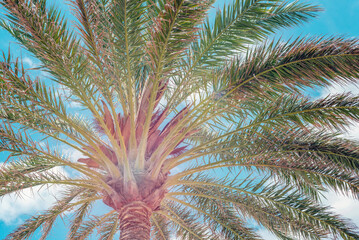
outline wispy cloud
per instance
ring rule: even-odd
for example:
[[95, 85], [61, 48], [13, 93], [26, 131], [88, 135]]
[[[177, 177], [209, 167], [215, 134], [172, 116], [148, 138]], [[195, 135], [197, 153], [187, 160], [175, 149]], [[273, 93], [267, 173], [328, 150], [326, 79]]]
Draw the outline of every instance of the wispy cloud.
[[31, 68], [38, 67], [38, 63], [37, 65], [36, 62], [32, 59], [28, 57], [24, 57], [23, 59], [22, 57], [22, 61], [26, 68], [27, 67]]
[[341, 85], [337, 84], [332, 84], [332, 85], [328, 87], [323, 89], [321, 92], [321, 96], [323, 97], [329, 94], [335, 94], [346, 93], [359, 94], [359, 84], [357, 84], [354, 83], [352, 84]]
[[[39, 186], [25, 189], [20, 192], [17, 192], [6, 195], [0, 199], [0, 221], [4, 221], [3, 222], [8, 225], [13, 224], [19, 224], [22, 220], [23, 215], [33, 215], [39, 212], [47, 209], [53, 205], [57, 200], [56, 195], [63, 190], [63, 186], [55, 185], [50, 185], [46, 186]], [[66, 171], [61, 167], [56, 167], [50, 170], [52, 172], [67, 175]]]
[[262, 229], [257, 232], [257, 233], [266, 240], [276, 240], [279, 239], [268, 230], [264, 228], [260, 228]]
[[344, 217], [352, 219], [357, 226], [359, 226], [359, 212], [356, 210], [359, 209], [359, 204], [358, 200], [353, 199], [346, 196], [341, 195], [334, 192], [331, 192], [326, 195], [327, 199], [323, 202], [331, 206], [335, 212], [339, 213]]
[[75, 162], [80, 158], [84, 158], [85, 156], [84, 154], [77, 150], [72, 148], [66, 147], [62, 149], [62, 152], [65, 156], [66, 154], [67, 159], [68, 159], [73, 162]]

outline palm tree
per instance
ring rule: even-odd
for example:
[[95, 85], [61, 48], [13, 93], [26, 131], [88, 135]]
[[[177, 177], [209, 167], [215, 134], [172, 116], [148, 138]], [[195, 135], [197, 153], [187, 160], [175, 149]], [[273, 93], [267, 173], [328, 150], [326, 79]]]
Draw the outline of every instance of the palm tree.
[[[42, 63], [38, 69], [25, 69], [21, 60], [4, 53], [0, 66], [0, 119], [0, 150], [9, 154], [0, 171], [0, 196], [12, 193], [22, 194], [22, 190], [39, 186], [62, 185], [63, 189], [53, 207], [27, 220], [9, 235], [7, 239], [29, 239], [37, 229], [42, 228], [42, 240], [47, 237], [56, 219], [66, 213], [72, 216], [68, 239], [86, 239], [97, 230], [98, 239], [112, 239], [118, 231], [122, 240], [169, 239], [261, 239], [253, 226], [253, 221], [266, 228], [281, 239], [319, 239], [328, 238], [359, 239], [358, 229], [348, 220], [334, 213], [321, 203], [321, 195], [329, 189], [359, 199], [359, 143], [342, 138], [340, 134], [352, 123], [359, 120], [359, 97], [348, 94], [332, 95], [315, 100], [304, 96], [303, 89], [355, 82], [359, 75], [359, 40], [340, 37], [298, 38], [290, 41], [270, 40], [276, 30], [295, 26], [315, 17], [320, 9], [313, 5], [282, 0], [237, 0], [216, 13], [213, 21], [208, 20], [207, 14], [214, 0], [71, 0], [72, 12], [77, 19], [69, 25], [61, 12], [43, 0], [1, 0], [5, 11], [1, 25], [27, 50]], [[101, 201], [113, 209], [101, 216], [91, 214], [91, 206]], [[85, 156], [73, 162], [63, 151], [64, 147], [78, 151]], [[70, 108], [73, 101], [81, 107], [81, 113]], [[68, 174], [52, 171], [61, 166]], [[47, 73], [34, 77], [37, 70]], [[67, 95], [60, 93], [65, 87]]]

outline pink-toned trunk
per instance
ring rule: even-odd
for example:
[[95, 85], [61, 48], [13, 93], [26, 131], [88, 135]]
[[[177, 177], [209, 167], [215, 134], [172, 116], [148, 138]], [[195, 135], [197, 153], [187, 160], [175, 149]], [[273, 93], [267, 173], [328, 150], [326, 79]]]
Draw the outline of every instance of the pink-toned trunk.
[[120, 229], [120, 240], [150, 240], [150, 232], [151, 228], [150, 219], [152, 212], [151, 208], [150, 208], [144, 203], [139, 201], [135, 201], [126, 205], [119, 211]]

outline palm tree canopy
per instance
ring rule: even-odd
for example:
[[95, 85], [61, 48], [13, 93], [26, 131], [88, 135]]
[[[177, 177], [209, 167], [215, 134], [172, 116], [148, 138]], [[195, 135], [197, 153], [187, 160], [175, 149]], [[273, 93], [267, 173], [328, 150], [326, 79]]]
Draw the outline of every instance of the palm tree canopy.
[[[298, 1], [274, 0], [236, 0], [216, 13], [213, 22], [206, 16], [214, 0], [70, 0], [72, 13], [77, 19], [70, 25], [63, 14], [45, 0], [2, 0], [1, 4], [5, 10], [0, 23], [22, 46], [42, 63], [38, 69], [25, 69], [20, 59], [4, 53], [0, 65], [0, 150], [8, 153], [8, 160], [0, 167], [0, 197], [38, 186], [64, 185], [55, 205], [46, 211], [31, 217], [10, 234], [7, 239], [29, 239], [39, 227], [45, 240], [58, 218], [73, 210], [68, 239], [86, 239], [97, 232], [97, 239], [112, 239], [120, 231], [120, 239], [262, 239], [253, 226], [253, 221], [269, 230], [280, 239], [310, 239], [341, 238], [347, 240], [359, 239], [358, 228], [346, 218], [334, 213], [321, 203], [321, 195], [329, 189], [359, 200], [359, 143], [339, 136], [351, 123], [359, 121], [359, 96], [340, 94], [314, 100], [304, 96], [303, 89], [356, 82], [359, 75], [359, 40], [340, 37], [325, 37], [299, 38], [287, 41], [271, 39], [273, 33], [283, 28], [294, 27], [316, 16], [320, 7]], [[113, 209], [101, 216], [92, 214], [91, 209], [99, 201]], [[84, 156], [74, 161], [63, 152], [64, 147], [79, 151]], [[71, 174], [61, 174], [52, 170], [57, 167], [71, 170]], [[73, 111], [71, 102], [80, 106], [81, 112]], [[32, 73], [37, 70], [47, 73], [37, 77]]]

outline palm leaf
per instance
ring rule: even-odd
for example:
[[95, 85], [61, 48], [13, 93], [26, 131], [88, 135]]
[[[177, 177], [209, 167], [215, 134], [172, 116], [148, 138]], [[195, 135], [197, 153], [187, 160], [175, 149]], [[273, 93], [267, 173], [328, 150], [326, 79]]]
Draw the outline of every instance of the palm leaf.
[[26, 239], [32, 236], [37, 229], [42, 226], [43, 233], [41, 239], [45, 239], [50, 232], [57, 217], [64, 213], [66, 211], [81, 204], [87, 204], [87, 202], [94, 201], [93, 197], [97, 193], [92, 191], [92, 198], [72, 203], [72, 201], [76, 199], [79, 194], [80, 194], [87, 190], [83, 188], [79, 188], [75, 189], [71, 189], [70, 191], [65, 192], [63, 198], [58, 202], [49, 210], [43, 213], [33, 217], [25, 221], [25, 223], [21, 225], [5, 238], [8, 239]]
[[[203, 175], [178, 183], [186, 186], [183, 193], [179, 192], [178, 195], [193, 196], [187, 201], [194, 201], [197, 206], [202, 206], [208, 209], [205, 204], [195, 200], [198, 197], [221, 199], [240, 205], [245, 204], [253, 205], [250, 207], [241, 207], [246, 215], [251, 216], [251, 211], [256, 212], [256, 209], [266, 209], [267, 212], [272, 212], [275, 216], [280, 217], [298, 220], [299, 222], [295, 224], [285, 224], [278, 222], [273, 218], [270, 227], [265, 223], [267, 219], [263, 219], [263, 224], [268, 228], [274, 228], [286, 235], [290, 232], [297, 236], [320, 238], [330, 233], [334, 236], [340, 236], [346, 239], [355, 239], [358, 235], [353, 226], [338, 216], [329, 212], [328, 208], [318, 205], [308, 198], [304, 198], [290, 187], [284, 187], [277, 184], [268, 184], [268, 178], [263, 180], [258, 183], [247, 178], [237, 183], [232, 180], [222, 180], [210, 178]], [[255, 219], [260, 223], [262, 219]]]
[[356, 61], [358, 61], [358, 45], [356, 39], [346, 39], [339, 37], [325, 38], [321, 37], [307, 39], [299, 38], [289, 43], [283, 43], [279, 41], [274, 41], [266, 45], [260, 46], [248, 52], [245, 57], [239, 57], [231, 62], [230, 66], [226, 68], [223, 72], [222, 84], [224, 89], [229, 86], [233, 88], [232, 92], [237, 92], [239, 96], [244, 97], [249, 93], [267, 90], [272, 92], [279, 89], [284, 92], [286, 88], [297, 91], [305, 87], [326, 86], [333, 82], [341, 84], [353, 81], [357, 76]]
[[192, 44], [193, 58], [192, 68], [197, 65], [201, 66], [204, 64], [215, 66], [224, 61], [226, 57], [244, 49], [248, 49], [248, 45], [264, 39], [270, 34], [279, 28], [294, 26], [306, 21], [310, 18], [316, 16], [316, 12], [320, 10], [317, 6], [315, 6], [298, 2], [290, 3], [286, 1], [278, 0], [265, 1], [259, 0], [247, 0], [243, 1], [237, 0], [231, 5], [224, 7], [223, 11], [218, 11], [214, 20], [213, 27], [208, 19], [200, 34], [200, 42]]
[[151, 237], [152, 239], [165, 240], [170, 238], [170, 235], [169, 222], [166, 218], [158, 214], [153, 214], [155, 215], [151, 216], [152, 225], [153, 227], [151, 231]]

